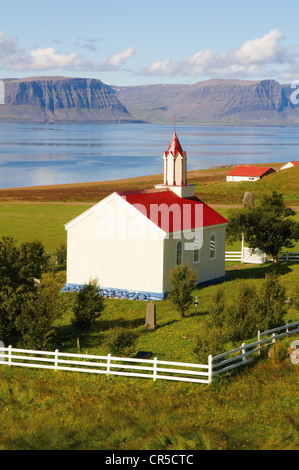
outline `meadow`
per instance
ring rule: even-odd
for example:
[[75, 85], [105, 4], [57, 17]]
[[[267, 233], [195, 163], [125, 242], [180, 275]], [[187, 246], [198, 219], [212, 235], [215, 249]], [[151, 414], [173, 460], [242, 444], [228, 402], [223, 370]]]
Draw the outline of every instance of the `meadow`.
[[[169, 382], [58, 371], [38, 370], [4, 366], [0, 367], [0, 450], [230, 450], [298, 450], [298, 367], [291, 363], [288, 353], [289, 344], [299, 336], [280, 339], [278, 350], [270, 357], [266, 354], [250, 366], [214, 381], [211, 385]], [[105, 310], [89, 331], [81, 330], [72, 325], [72, 307], [75, 294], [68, 294], [68, 306], [62, 318], [55, 323], [55, 340], [49, 349], [53, 350], [57, 343], [63, 343], [63, 351], [93, 354], [108, 354], [106, 338], [114, 326], [133, 329], [138, 336], [132, 356], [139, 350], [148, 351], [161, 360], [195, 362], [194, 344], [199, 326], [207, 314], [216, 285], [194, 290], [193, 295], [198, 297], [199, 304], [197, 314], [191, 308], [185, 318], [181, 318], [168, 300], [157, 302], [157, 327], [154, 331], [144, 328], [146, 309], [146, 302], [111, 299], [105, 299]], [[0, 234], [12, 236], [20, 241], [38, 239], [44, 243], [47, 251], [52, 252], [66, 239], [64, 224], [95, 203], [100, 191], [103, 198], [108, 190], [121, 188], [118, 184], [106, 183], [81, 188], [78, 195], [75, 188], [45, 188], [15, 191], [11, 194], [0, 192]], [[240, 283], [245, 282], [258, 287], [267, 272], [278, 270], [281, 284], [285, 287], [287, 296], [292, 296], [299, 280], [299, 265], [294, 263], [282, 263], [276, 266], [270, 263], [258, 266], [227, 263], [228, 280], [224, 285], [227, 297], [233, 297]], [[222, 170], [216, 170], [205, 183], [199, 176], [195, 182], [198, 195], [229, 219], [229, 208], [240, 207], [245, 186], [225, 186]], [[256, 199], [275, 188], [262, 180], [255, 185]], [[297, 180], [295, 186], [286, 196], [286, 201], [299, 202]], [[287, 321], [298, 321], [299, 312], [291, 304], [287, 317]], [[152, 185], [153, 177], [144, 182], [132, 181], [132, 187]], [[241, 248], [236, 244], [226, 248], [230, 250]]]

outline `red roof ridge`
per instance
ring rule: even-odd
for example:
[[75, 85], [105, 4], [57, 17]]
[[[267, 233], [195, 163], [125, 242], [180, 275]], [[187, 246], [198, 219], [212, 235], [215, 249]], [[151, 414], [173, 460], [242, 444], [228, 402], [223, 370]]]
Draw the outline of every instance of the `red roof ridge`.
[[234, 168], [229, 172], [228, 171], [227, 175], [244, 176], [260, 176], [264, 174], [266, 172], [271, 169], [274, 169], [271, 167], [257, 166], [253, 166], [241, 165], [243, 166], [238, 166]]

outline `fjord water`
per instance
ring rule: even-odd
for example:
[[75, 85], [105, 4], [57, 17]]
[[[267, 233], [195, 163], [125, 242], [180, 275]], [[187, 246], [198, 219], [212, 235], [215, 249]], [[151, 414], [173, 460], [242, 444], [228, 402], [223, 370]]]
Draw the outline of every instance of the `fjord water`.
[[[174, 129], [172, 125], [134, 124], [52, 123], [30, 123], [0, 122], [0, 188], [7, 188], [111, 180], [163, 173], [163, 154], [168, 148]], [[176, 124], [176, 131], [183, 149], [188, 153], [188, 169], [205, 169], [222, 165], [286, 162], [299, 159], [299, 127], [265, 127], [217, 125], [181, 126]]]

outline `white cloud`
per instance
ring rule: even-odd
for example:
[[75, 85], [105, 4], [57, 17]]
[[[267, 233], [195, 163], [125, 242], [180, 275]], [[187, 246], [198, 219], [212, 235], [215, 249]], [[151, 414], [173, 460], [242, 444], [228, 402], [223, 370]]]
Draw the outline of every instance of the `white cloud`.
[[64, 54], [51, 47], [35, 49], [29, 52], [19, 46], [16, 37], [12, 38], [7, 38], [1, 30], [0, 33], [0, 67], [7, 70], [23, 71], [28, 70], [32, 71], [37, 70], [41, 71], [46, 70], [53, 70], [62, 69], [76, 71], [109, 71], [118, 70], [127, 60], [131, 58], [135, 51], [134, 47], [129, 47], [123, 51], [112, 56], [99, 61], [86, 60], [81, 55], [76, 52], [68, 54]]
[[154, 62], [140, 72], [144, 75], [169, 76], [178, 75], [196, 77], [202, 76], [251, 78], [265, 73], [268, 66], [289, 66], [297, 60], [297, 55], [294, 48], [287, 48], [279, 43], [284, 38], [282, 32], [276, 29], [273, 29], [263, 36], [247, 41], [235, 50], [229, 50], [222, 53], [216, 53], [211, 49], [202, 50], [181, 61], [173, 61], [169, 58]]

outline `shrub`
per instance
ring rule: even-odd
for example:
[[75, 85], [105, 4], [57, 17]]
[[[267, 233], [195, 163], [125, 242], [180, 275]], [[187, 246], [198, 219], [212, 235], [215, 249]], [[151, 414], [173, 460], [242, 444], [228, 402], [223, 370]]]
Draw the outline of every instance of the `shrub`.
[[109, 334], [105, 342], [106, 347], [110, 353], [116, 356], [129, 356], [133, 354], [136, 341], [138, 335], [130, 328], [117, 327], [110, 329]]
[[258, 330], [265, 331], [280, 326], [284, 323], [284, 318], [287, 311], [287, 305], [285, 302], [285, 290], [279, 283], [279, 279], [277, 273], [271, 273], [266, 276], [259, 289], [249, 284], [244, 282], [240, 284], [234, 298], [230, 299], [225, 298], [224, 286], [219, 286], [215, 293], [208, 311], [208, 315], [203, 322], [202, 327], [198, 335], [194, 351], [197, 356], [201, 360], [211, 354], [219, 354], [224, 351], [225, 344], [230, 342], [237, 346], [246, 340], [256, 335]]
[[197, 279], [194, 271], [188, 268], [187, 264], [185, 262], [182, 266], [177, 266], [171, 270], [169, 276], [169, 280], [171, 287], [168, 294], [168, 298], [174, 305], [182, 317], [184, 317], [187, 311], [193, 303], [192, 292], [197, 282]]
[[74, 314], [75, 316], [72, 320], [73, 325], [77, 327], [85, 330], [90, 329], [92, 324], [101, 314], [104, 308], [104, 302], [103, 298], [99, 293], [99, 288], [97, 283], [97, 279], [95, 279], [84, 285], [82, 289], [78, 292], [77, 297], [76, 304], [74, 310]]

